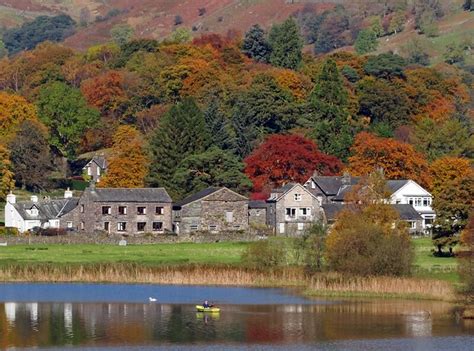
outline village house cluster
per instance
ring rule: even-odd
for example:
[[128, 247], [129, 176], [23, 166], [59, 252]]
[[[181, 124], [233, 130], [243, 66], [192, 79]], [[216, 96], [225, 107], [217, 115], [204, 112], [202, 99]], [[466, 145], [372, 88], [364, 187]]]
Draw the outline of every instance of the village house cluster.
[[[5, 227], [16, 227], [21, 233], [38, 228], [61, 228], [72, 232], [85, 233], [105, 232], [113, 234], [136, 235], [146, 233], [164, 234], [168, 233], [185, 234], [202, 231], [217, 233], [266, 228], [277, 235], [294, 236], [300, 235], [314, 223], [332, 224], [340, 211], [346, 206], [345, 197], [361, 179], [346, 174], [342, 176], [313, 176], [304, 184], [290, 183], [273, 190], [266, 201], [251, 201], [246, 197], [224, 187], [209, 187], [175, 203], [164, 188], [141, 188], [137, 189], [111, 188], [96, 188], [93, 180], [80, 197], [74, 197], [72, 191], [66, 190], [62, 199], [39, 198], [33, 195], [29, 201], [17, 201], [15, 194], [8, 194], [5, 209]], [[390, 202], [400, 215], [401, 219], [407, 222], [411, 234], [424, 234], [428, 233], [435, 218], [435, 213], [432, 208], [432, 195], [412, 180], [388, 180], [387, 185], [391, 192]], [[99, 175], [96, 163], [90, 163], [86, 167], [94, 167], [90, 174]]]

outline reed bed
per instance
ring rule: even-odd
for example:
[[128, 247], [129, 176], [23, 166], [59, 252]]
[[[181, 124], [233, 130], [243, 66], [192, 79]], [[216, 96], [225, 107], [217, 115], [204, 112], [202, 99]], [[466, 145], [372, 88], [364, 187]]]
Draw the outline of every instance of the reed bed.
[[0, 267], [0, 281], [21, 282], [94, 282], [199, 285], [258, 286], [296, 286], [305, 288], [308, 295], [330, 296], [391, 297], [399, 297], [442, 300], [450, 301], [455, 299], [455, 292], [452, 286], [447, 282], [432, 280], [413, 278], [381, 277], [350, 277], [334, 273], [307, 275], [302, 267], [288, 267], [276, 269], [258, 269], [235, 266], [195, 265], [167, 266], [151, 266], [129, 263], [117, 263], [115, 264], [85, 264], [67, 265], [45, 264], [16, 264], [4, 265]]
[[416, 278], [400, 277], [368, 277], [346, 276], [334, 273], [313, 276], [308, 286], [308, 293], [312, 295], [357, 296], [403, 297], [452, 301], [457, 297], [453, 287], [450, 283], [443, 281]]

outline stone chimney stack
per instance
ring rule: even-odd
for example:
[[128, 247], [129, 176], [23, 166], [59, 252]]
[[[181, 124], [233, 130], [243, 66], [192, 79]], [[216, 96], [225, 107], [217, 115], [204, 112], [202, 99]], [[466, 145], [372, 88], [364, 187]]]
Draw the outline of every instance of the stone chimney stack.
[[69, 187], [68, 187], [66, 191], [64, 193], [64, 197], [65, 199], [72, 198], [73, 196], [73, 192], [71, 191]]
[[11, 192], [7, 195], [6, 199], [7, 201], [7, 202], [11, 204], [15, 204], [16, 202], [16, 195]]
[[38, 201], [38, 196], [36, 195], [31, 195], [30, 200], [32, 201], [30, 202], [37, 203]]
[[349, 173], [348, 172], [344, 172], [342, 180], [342, 184], [345, 185], [350, 185], [351, 183], [351, 177]]

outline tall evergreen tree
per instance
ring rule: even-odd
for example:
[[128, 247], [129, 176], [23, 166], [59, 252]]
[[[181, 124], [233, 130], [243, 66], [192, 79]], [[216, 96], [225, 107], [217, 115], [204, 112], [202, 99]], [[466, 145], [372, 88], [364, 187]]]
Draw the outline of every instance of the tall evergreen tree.
[[206, 125], [204, 115], [196, 104], [192, 98], [186, 98], [181, 102], [174, 105], [166, 115], [161, 119], [160, 124], [150, 141], [150, 167], [148, 183], [153, 186], [159, 186], [166, 187], [172, 195], [180, 194], [174, 179], [174, 175], [181, 160], [193, 154], [199, 154], [205, 151], [209, 147], [210, 137]]
[[370, 29], [365, 29], [360, 31], [355, 42], [355, 48], [357, 53], [362, 55], [376, 50], [378, 45], [376, 33], [373, 30], [369, 28]]
[[43, 189], [47, 180], [48, 173], [52, 170], [52, 161], [47, 136], [47, 129], [40, 123], [33, 120], [25, 120], [20, 126], [19, 131], [9, 145], [11, 150], [10, 157], [12, 164], [12, 168], [15, 174], [15, 180], [18, 185], [29, 190], [38, 190]]
[[207, 128], [210, 134], [210, 138], [211, 144], [216, 146], [221, 149], [226, 150], [232, 148], [232, 138], [230, 134], [228, 122], [223, 112], [221, 111], [219, 102], [217, 98], [214, 98], [209, 104], [207, 109], [204, 113]]
[[346, 160], [349, 154], [349, 148], [352, 144], [353, 136], [349, 123], [348, 100], [348, 93], [343, 84], [343, 80], [334, 60], [328, 59], [323, 65], [322, 70], [318, 77], [315, 87], [310, 97], [310, 104], [312, 111], [310, 118], [312, 129], [311, 135], [316, 139], [321, 151], [338, 157], [343, 160]]
[[295, 69], [300, 66], [302, 59], [303, 40], [300, 34], [299, 28], [295, 20], [291, 17], [279, 25], [274, 25], [271, 29], [269, 36], [269, 41], [272, 48], [272, 52], [270, 56], [270, 64], [277, 66], [291, 69]]
[[246, 33], [242, 46], [242, 52], [251, 58], [259, 62], [269, 63], [270, 55], [272, 50], [270, 45], [265, 37], [265, 32], [258, 24], [254, 24]]

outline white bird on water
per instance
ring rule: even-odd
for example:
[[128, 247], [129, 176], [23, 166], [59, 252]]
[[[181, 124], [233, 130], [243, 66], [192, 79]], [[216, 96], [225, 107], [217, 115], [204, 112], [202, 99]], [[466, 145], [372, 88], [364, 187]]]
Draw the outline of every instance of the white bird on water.
[[149, 298], [149, 302], [155, 302], [158, 300], [156, 298], [150, 297]]

